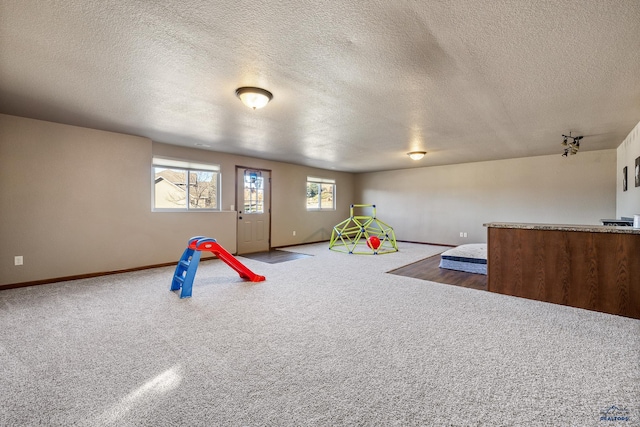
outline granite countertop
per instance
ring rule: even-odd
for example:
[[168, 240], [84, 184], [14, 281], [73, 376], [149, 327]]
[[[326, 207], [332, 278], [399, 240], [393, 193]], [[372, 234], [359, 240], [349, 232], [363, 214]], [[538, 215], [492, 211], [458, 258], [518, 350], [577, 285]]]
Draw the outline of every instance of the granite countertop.
[[586, 232], [599, 233], [611, 233], [634, 234], [640, 235], [640, 228], [636, 228], [624, 226], [583, 225], [559, 224], [518, 223], [501, 222], [484, 223], [483, 226], [491, 228], [501, 228], [522, 229], [537, 230], [560, 231]]

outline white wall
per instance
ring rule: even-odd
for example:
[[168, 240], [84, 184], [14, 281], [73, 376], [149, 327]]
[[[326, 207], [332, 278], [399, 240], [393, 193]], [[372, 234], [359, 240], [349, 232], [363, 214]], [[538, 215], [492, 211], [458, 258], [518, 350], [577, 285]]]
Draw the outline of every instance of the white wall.
[[[638, 123], [617, 149], [617, 167], [616, 174], [617, 178], [616, 193], [616, 211], [617, 217], [633, 217], [634, 214], [640, 214], [640, 187], [635, 187], [635, 159], [640, 157], [640, 123]], [[628, 180], [627, 191], [623, 191], [623, 176], [622, 172], [625, 165], [627, 168]]]
[[[455, 245], [476, 242], [486, 242], [486, 230], [482, 223], [502, 221], [519, 222], [582, 224], [600, 224], [600, 219], [615, 217], [616, 195], [616, 150], [603, 150], [580, 153], [566, 158], [557, 155], [379, 172], [360, 174], [356, 177], [356, 203], [376, 204], [378, 217], [393, 227], [398, 240], [414, 241]], [[460, 232], [468, 233], [466, 238], [459, 237]]]

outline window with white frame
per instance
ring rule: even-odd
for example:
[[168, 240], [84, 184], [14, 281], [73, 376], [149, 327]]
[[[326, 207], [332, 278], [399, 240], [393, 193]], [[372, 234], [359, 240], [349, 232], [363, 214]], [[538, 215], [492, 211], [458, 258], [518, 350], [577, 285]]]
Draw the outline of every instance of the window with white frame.
[[180, 160], [158, 157], [153, 157], [152, 172], [153, 193], [152, 210], [157, 211], [185, 211], [220, 210], [220, 165], [209, 164]]
[[335, 210], [335, 199], [336, 187], [335, 180], [313, 177], [308, 176], [306, 186], [307, 191], [306, 198], [306, 202], [307, 210]]

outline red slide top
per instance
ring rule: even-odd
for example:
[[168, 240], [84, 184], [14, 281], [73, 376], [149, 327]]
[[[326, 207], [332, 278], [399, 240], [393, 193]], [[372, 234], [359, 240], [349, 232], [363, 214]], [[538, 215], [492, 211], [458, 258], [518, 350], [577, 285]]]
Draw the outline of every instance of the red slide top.
[[198, 239], [192, 239], [189, 244], [189, 247], [201, 251], [207, 251], [211, 252], [237, 272], [243, 278], [252, 282], [260, 282], [265, 280], [265, 277], [254, 273], [231, 254], [216, 242], [216, 240], [211, 238], [202, 238]]

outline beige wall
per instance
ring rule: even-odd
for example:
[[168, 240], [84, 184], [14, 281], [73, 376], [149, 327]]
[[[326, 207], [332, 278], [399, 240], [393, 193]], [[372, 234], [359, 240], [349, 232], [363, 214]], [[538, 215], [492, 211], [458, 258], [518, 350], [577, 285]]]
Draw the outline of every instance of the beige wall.
[[[632, 217], [636, 214], [640, 214], [640, 187], [635, 187], [635, 159], [640, 157], [640, 123], [638, 123], [617, 149], [617, 167], [616, 171], [617, 181], [616, 189], [617, 194], [616, 201], [616, 209], [617, 217]], [[628, 168], [628, 190], [623, 192], [623, 178], [622, 171], [625, 166]]]
[[[271, 202], [271, 247], [277, 247], [329, 240], [333, 226], [349, 216], [349, 207], [353, 200], [354, 174], [324, 170], [230, 154], [194, 149], [154, 142], [153, 147], [153, 155], [220, 164], [222, 177], [221, 205], [223, 210], [230, 210], [231, 205], [236, 205], [235, 184], [236, 166], [271, 170], [272, 187]], [[336, 179], [336, 201], [337, 207], [336, 211], [310, 212], [306, 211], [306, 176]], [[296, 237], [292, 235], [296, 230]]]
[[[176, 261], [180, 256], [189, 237], [199, 235], [214, 237], [230, 252], [236, 251], [236, 212], [195, 212], [183, 213], [151, 212], [151, 159], [154, 154], [221, 164], [222, 173], [222, 207], [227, 210], [235, 201], [235, 165], [272, 169], [273, 186], [272, 205], [272, 247], [329, 239], [331, 227], [348, 216], [348, 206], [352, 202], [353, 175], [162, 144], [143, 138], [5, 115], [0, 116], [0, 266], [0, 285], [119, 270]], [[305, 180], [307, 175], [322, 176], [337, 179], [339, 210], [335, 212], [305, 212]], [[24, 257], [24, 266], [14, 266], [14, 258], [17, 254]], [[294, 229], [298, 236], [291, 236]]]
[[[376, 204], [378, 217], [393, 227], [399, 240], [452, 244], [486, 241], [485, 222], [502, 221], [596, 224], [602, 218], [623, 215], [638, 213], [640, 198], [633, 197], [640, 189], [633, 187], [632, 163], [638, 155], [638, 126], [617, 150], [586, 152], [565, 159], [559, 155], [361, 174], [355, 175], [153, 142], [149, 139], [4, 115], [0, 117], [0, 285], [119, 270], [177, 261], [189, 237], [200, 234], [214, 237], [232, 253], [236, 250], [236, 213], [229, 208], [235, 204], [235, 166], [272, 170], [272, 247], [329, 240], [332, 227], [348, 217], [350, 204]], [[153, 155], [220, 164], [222, 176], [222, 206], [225, 212], [195, 212], [183, 213], [151, 212], [151, 159]], [[338, 209], [334, 212], [307, 212], [305, 206], [305, 181], [307, 175], [336, 179]], [[630, 183], [628, 192], [621, 193], [621, 164], [629, 165]], [[14, 266], [15, 255], [24, 255], [24, 266]], [[468, 238], [459, 238], [459, 232], [468, 232]]]
[[[379, 218], [393, 227], [398, 240], [438, 243], [454, 245], [476, 242], [486, 242], [486, 230], [482, 224], [497, 221], [584, 224], [599, 224], [600, 218], [615, 217], [615, 180], [616, 150], [582, 152], [566, 159], [558, 155], [484, 162], [359, 174], [356, 179], [357, 203], [377, 204]], [[467, 238], [461, 238], [459, 232], [467, 232]]]

